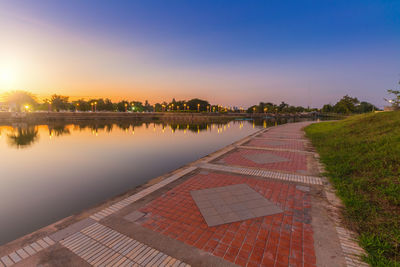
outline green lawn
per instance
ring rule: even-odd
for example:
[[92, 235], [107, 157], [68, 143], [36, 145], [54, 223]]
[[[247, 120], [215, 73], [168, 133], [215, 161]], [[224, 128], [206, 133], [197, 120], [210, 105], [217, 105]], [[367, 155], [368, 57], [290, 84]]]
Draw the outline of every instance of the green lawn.
[[319, 153], [326, 168], [326, 174], [335, 187], [339, 196], [345, 204], [344, 217], [348, 226], [360, 234], [359, 243], [369, 253], [365, 259], [368, 263], [374, 266], [400, 266], [400, 112], [383, 112], [379, 113], [353, 116], [341, 121], [320, 123], [311, 125], [306, 128], [306, 133]]

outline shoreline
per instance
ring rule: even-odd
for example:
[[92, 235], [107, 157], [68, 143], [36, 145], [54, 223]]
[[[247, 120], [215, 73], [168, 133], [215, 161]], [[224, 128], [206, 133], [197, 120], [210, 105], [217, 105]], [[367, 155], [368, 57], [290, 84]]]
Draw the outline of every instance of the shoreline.
[[[94, 214], [124, 199], [133, 194], [137, 193], [161, 182], [170, 177], [180, 173], [189, 168], [200, 165], [202, 163], [210, 161], [228, 152], [241, 144], [247, 142], [250, 138], [263, 132], [270, 128], [265, 129], [261, 129], [235, 142], [205, 156], [169, 172], [154, 178], [143, 184], [137, 186], [115, 196], [104, 200], [104, 201], [90, 208], [83, 210], [76, 214], [73, 214], [41, 228], [31, 233], [27, 234], [0, 246], [0, 255], [9, 254], [4, 251], [15, 250], [19, 247], [22, 247], [21, 243], [31, 242], [33, 240], [39, 239], [44, 237], [50, 235], [52, 231], [58, 231], [67, 227], [81, 220], [89, 218], [89, 214]], [[188, 174], [186, 173], [180, 176]]]
[[259, 113], [254, 114], [246, 113], [196, 113], [174, 112], [139, 113], [121, 112], [32, 112], [26, 113], [4, 112], [0, 112], [0, 123], [5, 123], [28, 122], [34, 123], [58, 121], [68, 121], [72, 122], [76, 121], [99, 120], [141, 120], [145, 121], [152, 120], [169, 121], [173, 120], [194, 121], [232, 120], [233, 119], [280, 119], [303, 118], [314, 118], [318, 115], [315, 113], [287, 114]]
[[[183, 196], [179, 193], [183, 185], [190, 183], [199, 176], [205, 178], [209, 175], [217, 175], [231, 179], [245, 179], [266, 185], [282, 187], [275, 192], [281, 194], [283, 187], [296, 194], [296, 199], [302, 199], [303, 212], [299, 213], [284, 208], [285, 212], [274, 217], [283, 223], [275, 234], [283, 234], [289, 229], [295, 232], [302, 228], [300, 249], [301, 257], [296, 259], [303, 263], [312, 266], [366, 266], [358, 256], [364, 253], [354, 241], [354, 234], [342, 227], [340, 211], [341, 204], [330, 184], [321, 174], [323, 169], [318, 160], [318, 155], [303, 134], [284, 132], [288, 129], [303, 127], [312, 122], [299, 122], [280, 125], [259, 130], [208, 155], [163, 175], [150, 180], [144, 184], [128, 190], [124, 193], [104, 201], [93, 207], [65, 218], [6, 244], [0, 247], [0, 259], [16, 266], [35, 266], [39, 264], [70, 266], [89, 266], [93, 264], [84, 251], [92, 255], [97, 249], [86, 246], [90, 242], [97, 246], [103, 244], [114, 251], [105, 256], [106, 262], [122, 261], [145, 262], [159, 258], [164, 263], [175, 262], [182, 266], [232, 266], [234, 262], [245, 267], [246, 262], [235, 260], [225, 249], [221, 257], [219, 248], [206, 253], [200, 249], [204, 244], [197, 246], [189, 239], [180, 239], [171, 234], [163, 234], [154, 231], [151, 218], [157, 218], [151, 213], [145, 213], [144, 221], [140, 219], [129, 222], [128, 217], [134, 214], [160, 199]], [[300, 157], [307, 157], [306, 173], [295, 172], [291, 170], [278, 170], [253, 167], [243, 167], [220, 163], [221, 159], [230, 155], [240, 153], [240, 150], [261, 151], [277, 153], [293, 153]], [[140, 261], [132, 252], [126, 255], [108, 241], [93, 235], [93, 231], [110, 231], [117, 240], [129, 240], [124, 242], [137, 244], [145, 250], [140, 256]], [[292, 149], [264, 148], [256, 146], [250, 147], [250, 143], [259, 140], [276, 140], [278, 131], [282, 142], [304, 142], [303, 149]], [[213, 227], [194, 224], [188, 234], [199, 239], [197, 232], [221, 230], [228, 228], [232, 231], [241, 231], [236, 226], [239, 222]], [[271, 264], [281, 262], [287, 265], [289, 258], [275, 256], [269, 259], [269, 240], [262, 260]], [[285, 194], [280, 197], [274, 193], [278, 199], [282, 199], [281, 207], [293, 205], [293, 195]], [[284, 244], [288, 244], [284, 236], [277, 236], [270, 241]], [[190, 220], [193, 215], [187, 218], [180, 213], [175, 213], [176, 220]], [[220, 245], [228, 236], [229, 231], [222, 239], [217, 239]], [[253, 259], [258, 250], [254, 250], [248, 260]], [[263, 217], [264, 223], [270, 221], [271, 216]], [[273, 232], [276, 226], [274, 222], [268, 229]], [[260, 240], [250, 244], [258, 246]], [[26, 255], [28, 250], [34, 251], [31, 255]], [[243, 221], [240, 225], [245, 226], [247, 221]], [[252, 233], [246, 232], [249, 239]], [[255, 224], [260, 219], [253, 219]], [[240, 255], [237, 250], [233, 255]], [[220, 183], [214, 179], [215, 184]]]

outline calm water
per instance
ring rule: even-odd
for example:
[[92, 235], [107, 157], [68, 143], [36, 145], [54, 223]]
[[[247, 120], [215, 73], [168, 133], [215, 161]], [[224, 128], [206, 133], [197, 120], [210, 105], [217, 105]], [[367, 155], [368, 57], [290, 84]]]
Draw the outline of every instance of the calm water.
[[90, 207], [188, 163], [200, 158], [248, 135], [265, 126], [265, 122], [257, 126], [248, 121], [233, 121], [226, 124], [217, 124], [205, 123], [196, 125], [178, 124], [136, 123], [135, 125], [129, 123], [109, 124], [104, 123], [36, 125], [24, 125], [0, 126], [0, 245], [6, 243], [70, 215]]

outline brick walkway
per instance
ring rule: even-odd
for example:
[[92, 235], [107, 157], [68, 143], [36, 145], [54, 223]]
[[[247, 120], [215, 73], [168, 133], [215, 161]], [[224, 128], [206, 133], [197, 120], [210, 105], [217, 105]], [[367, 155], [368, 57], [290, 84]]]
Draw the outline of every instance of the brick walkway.
[[276, 139], [270, 138], [272, 139], [260, 138], [255, 138], [243, 145], [258, 147], [272, 148], [272, 149], [276, 148], [294, 150], [305, 150], [304, 141], [298, 140], [284, 140]]
[[253, 167], [261, 169], [270, 170], [287, 171], [289, 172], [304, 173], [308, 171], [307, 162], [307, 154], [285, 151], [268, 151], [258, 150], [242, 149], [238, 149], [230, 153], [215, 161], [215, 163], [219, 164], [223, 164], [247, 167]]
[[[84, 263], [90, 266], [204, 266], [273, 266], [316, 266], [318, 261], [317, 244], [314, 240], [317, 233], [313, 226], [312, 199], [311, 190], [322, 189], [323, 183], [320, 177], [310, 176], [310, 163], [313, 153], [307, 151], [306, 143], [302, 129], [308, 122], [283, 125], [258, 133], [182, 169], [143, 190], [98, 209], [85, 219], [79, 221], [61, 230], [50, 233], [32, 243], [33, 239], [0, 258], [0, 266], [22, 266], [42, 264], [51, 261], [51, 256], [42, 254], [58, 244], [69, 252], [62, 257], [74, 259], [66, 264], [53, 264], [61, 266], [80, 266]], [[335, 258], [337, 254], [330, 252], [331, 258], [322, 265], [335, 266], [365, 266], [357, 256], [363, 252], [352, 239], [351, 233], [336, 225], [337, 237], [343, 250], [344, 260], [339, 265]], [[217, 197], [212, 205], [218, 212], [218, 220], [207, 218], [207, 212], [211, 212], [201, 197], [204, 192], [215, 192], [226, 186], [230, 187], [230, 192]], [[248, 192], [248, 196], [234, 196], [235, 190], [231, 188]], [[36, 258], [36, 264], [25, 264], [31, 258]], [[231, 206], [232, 199], [243, 199]], [[240, 212], [229, 210], [237, 208]], [[248, 198], [255, 199], [253, 204]], [[335, 265], [329, 264], [332, 259]]]
[[[296, 188], [296, 185], [273, 181], [265, 181], [247, 177], [211, 172], [207, 174], [197, 174], [184, 183], [171, 190], [166, 194], [147, 205], [141, 211], [148, 214], [139, 223], [148, 228], [218, 256], [242, 266], [272, 266], [275, 262], [277, 266], [315, 266], [315, 259], [312, 229], [310, 223], [310, 200], [308, 194]], [[283, 213], [212, 227], [208, 227], [190, 195], [190, 191], [234, 184], [247, 184], [267, 199], [279, 205], [284, 211]]]

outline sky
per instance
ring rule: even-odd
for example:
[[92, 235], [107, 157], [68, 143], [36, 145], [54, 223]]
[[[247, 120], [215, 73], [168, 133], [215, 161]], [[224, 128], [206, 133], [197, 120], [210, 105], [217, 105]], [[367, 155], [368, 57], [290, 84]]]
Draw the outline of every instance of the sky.
[[400, 78], [400, 1], [359, 0], [289, 1], [283, 0], [260, 1], [216, 0], [122, 1], [86, 0], [54, 1], [0, 0], [0, 93], [12, 90], [27, 90], [43, 98], [55, 93], [69, 96], [73, 99], [107, 97], [116, 100], [124, 99], [154, 102], [196, 98], [208, 99], [212, 104], [246, 107], [261, 101], [279, 103], [283, 101], [292, 105], [319, 107], [327, 103], [334, 103], [347, 94], [383, 108], [388, 89], [395, 89]]

